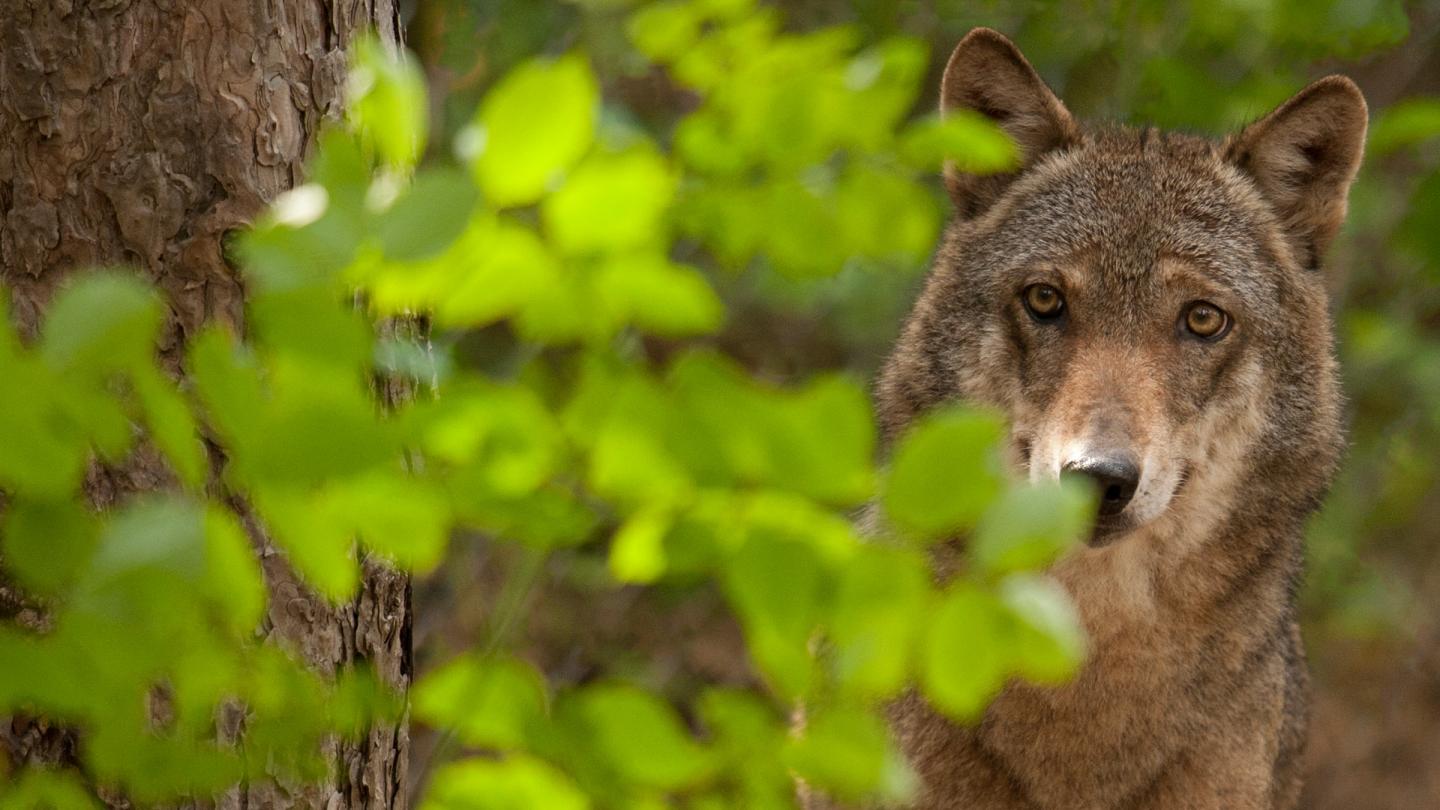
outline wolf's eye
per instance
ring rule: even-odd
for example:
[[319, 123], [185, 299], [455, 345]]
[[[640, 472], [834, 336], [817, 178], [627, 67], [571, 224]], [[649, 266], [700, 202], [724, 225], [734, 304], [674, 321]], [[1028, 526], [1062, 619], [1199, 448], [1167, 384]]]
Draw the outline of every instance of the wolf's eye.
[[1230, 330], [1231, 322], [1229, 315], [1218, 307], [1206, 301], [1198, 301], [1189, 305], [1184, 315], [1184, 328], [1194, 336], [1208, 340], [1215, 340], [1225, 335]]
[[1025, 288], [1022, 295], [1025, 306], [1031, 315], [1040, 320], [1050, 320], [1056, 318], [1064, 311], [1064, 300], [1058, 289], [1047, 284], [1035, 284]]

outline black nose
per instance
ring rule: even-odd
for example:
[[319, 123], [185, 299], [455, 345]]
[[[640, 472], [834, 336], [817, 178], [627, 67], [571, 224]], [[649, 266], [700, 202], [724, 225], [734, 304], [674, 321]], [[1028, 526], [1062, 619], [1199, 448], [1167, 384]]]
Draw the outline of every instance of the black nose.
[[1100, 497], [1099, 513], [1103, 516], [1117, 515], [1130, 503], [1138, 484], [1141, 472], [1137, 463], [1126, 455], [1106, 458], [1087, 459], [1065, 465], [1065, 471], [1086, 475], [1093, 479], [1099, 487]]

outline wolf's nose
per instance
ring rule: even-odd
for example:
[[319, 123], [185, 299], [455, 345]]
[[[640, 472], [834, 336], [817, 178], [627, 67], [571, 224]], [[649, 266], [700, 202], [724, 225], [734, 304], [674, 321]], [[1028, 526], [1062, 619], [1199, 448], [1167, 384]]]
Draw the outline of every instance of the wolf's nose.
[[1064, 470], [1085, 475], [1093, 479], [1099, 487], [1100, 497], [1099, 513], [1104, 517], [1119, 514], [1130, 503], [1138, 484], [1141, 472], [1137, 463], [1127, 455], [1107, 458], [1086, 459], [1066, 464]]

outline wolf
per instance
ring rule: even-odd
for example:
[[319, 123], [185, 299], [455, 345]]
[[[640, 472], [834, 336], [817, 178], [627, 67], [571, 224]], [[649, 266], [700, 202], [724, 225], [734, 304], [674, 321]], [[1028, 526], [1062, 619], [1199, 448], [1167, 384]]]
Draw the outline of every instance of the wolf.
[[1332, 481], [1343, 446], [1342, 409], [1322, 260], [1346, 212], [1348, 190], [1360, 166], [1367, 123], [1367, 106], [1355, 83], [1339, 75], [1320, 79], [1237, 134], [1219, 141], [1147, 127], [1089, 126], [1076, 121], [1012, 42], [991, 29], [976, 29], [957, 45], [942, 76], [941, 114], [969, 110], [998, 124], [1019, 146], [1020, 168], [1005, 175], [979, 176], [948, 166], [944, 178], [955, 208], [924, 286], [877, 384], [877, 412], [887, 442], [926, 411], [959, 400], [994, 407], [1009, 418], [1007, 453], [1016, 472], [1038, 481], [1073, 472], [1094, 479], [1101, 496], [1090, 540], [1051, 572], [1069, 590], [1090, 640], [1090, 656], [1075, 680], [1057, 688], [1011, 682], [974, 726], [953, 723], [912, 695], [891, 706], [893, 731], [921, 780], [918, 808], [978, 810], [1152, 808], [1235, 810], [1294, 808], [1299, 798], [1306, 733], [1308, 677], [1295, 611], [1302, 566], [1302, 530]]

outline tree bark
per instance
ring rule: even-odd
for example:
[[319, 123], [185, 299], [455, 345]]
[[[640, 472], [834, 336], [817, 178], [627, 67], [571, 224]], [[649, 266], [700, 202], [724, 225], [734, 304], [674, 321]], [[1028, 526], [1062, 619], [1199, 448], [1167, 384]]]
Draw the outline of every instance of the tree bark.
[[[216, 318], [243, 331], [244, 283], [224, 255], [228, 233], [245, 226], [274, 196], [300, 182], [303, 162], [323, 121], [339, 117], [346, 66], [345, 47], [357, 33], [372, 27], [389, 43], [401, 41], [397, 0], [0, 0], [0, 281], [8, 288], [16, 327], [27, 337], [35, 334], [57, 285], [77, 268], [122, 265], [137, 267], [164, 292], [171, 312], [159, 348], [175, 370], [185, 339]], [[362, 591], [354, 602], [335, 609], [303, 586], [234, 498], [251, 530], [271, 592], [264, 632], [325, 674], [364, 660], [397, 690], [409, 687], [410, 580], [385, 566], [367, 561]], [[371, 730], [366, 740], [333, 744], [334, 777], [323, 785], [260, 784], [237, 787], [214, 802], [221, 807], [403, 808], [409, 734], [403, 725]], [[0, 751], [14, 766], [73, 763], [80, 740], [39, 720], [0, 717]], [[156, 455], [141, 453], [119, 469], [94, 468], [86, 481], [87, 496], [102, 510], [140, 491], [168, 487], [173, 479]], [[25, 608], [0, 591], [0, 612], [24, 619]]]

